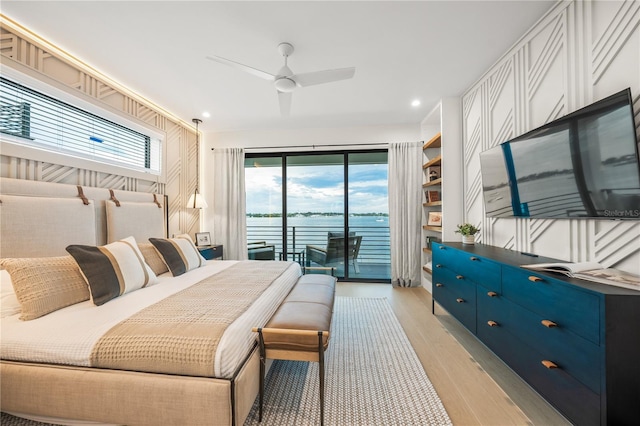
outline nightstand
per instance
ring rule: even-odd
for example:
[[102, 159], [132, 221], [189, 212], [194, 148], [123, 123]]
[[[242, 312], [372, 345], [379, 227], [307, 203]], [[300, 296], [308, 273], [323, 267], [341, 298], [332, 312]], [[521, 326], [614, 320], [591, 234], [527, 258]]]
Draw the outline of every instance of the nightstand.
[[205, 259], [209, 260], [216, 259], [223, 260], [223, 245], [213, 245], [211, 246], [199, 246], [197, 247], [200, 253]]

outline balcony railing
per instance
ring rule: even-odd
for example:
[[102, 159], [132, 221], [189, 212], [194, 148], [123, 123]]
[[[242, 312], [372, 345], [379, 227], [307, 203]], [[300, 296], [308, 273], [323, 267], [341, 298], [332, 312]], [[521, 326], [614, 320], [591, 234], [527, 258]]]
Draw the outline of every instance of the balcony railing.
[[[363, 266], [367, 264], [378, 265], [390, 265], [389, 226], [351, 226], [348, 230], [362, 237], [358, 258], [358, 263]], [[343, 227], [320, 226], [287, 226], [287, 242], [288, 246], [287, 253], [299, 253], [305, 250], [307, 245], [313, 245], [325, 247], [327, 243], [328, 232], [334, 232], [339, 233], [344, 231]], [[282, 255], [282, 226], [257, 226], [247, 225], [247, 242], [258, 241], [265, 241], [276, 248], [276, 258]], [[288, 254], [288, 259], [292, 260], [292, 255]]]

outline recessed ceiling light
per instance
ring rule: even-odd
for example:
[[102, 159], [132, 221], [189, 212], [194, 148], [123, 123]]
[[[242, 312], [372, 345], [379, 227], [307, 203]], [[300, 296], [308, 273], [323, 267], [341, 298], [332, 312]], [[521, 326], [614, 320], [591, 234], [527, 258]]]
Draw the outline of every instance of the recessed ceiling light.
[[210, 117], [210, 113], [208, 112], [203, 112], [202, 115], [204, 118], [208, 118]]
[[415, 107], [420, 106], [421, 103], [420, 100], [416, 100], [418, 99], [411, 101], [411, 106]]

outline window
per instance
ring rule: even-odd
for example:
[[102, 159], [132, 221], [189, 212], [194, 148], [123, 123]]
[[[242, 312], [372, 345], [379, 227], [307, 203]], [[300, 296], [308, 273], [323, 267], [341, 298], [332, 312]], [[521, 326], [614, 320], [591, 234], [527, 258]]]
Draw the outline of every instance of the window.
[[332, 274], [344, 280], [390, 282], [390, 262], [388, 208], [388, 163], [386, 150], [348, 151], [245, 154], [246, 209], [247, 213], [247, 239], [249, 243], [261, 243], [275, 247], [276, 259], [287, 259], [301, 263], [307, 273], [326, 273], [330, 269]]
[[104, 163], [117, 165], [131, 169], [159, 174], [160, 170], [161, 144], [160, 140], [131, 129], [31, 89], [2, 77], [0, 81], [0, 133], [13, 136], [11, 142], [32, 146], [51, 151], [89, 159]]

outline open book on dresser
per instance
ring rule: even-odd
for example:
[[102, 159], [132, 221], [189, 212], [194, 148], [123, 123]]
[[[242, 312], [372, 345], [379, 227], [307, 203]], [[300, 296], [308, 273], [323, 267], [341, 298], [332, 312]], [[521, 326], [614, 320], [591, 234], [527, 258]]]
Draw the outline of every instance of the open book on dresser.
[[548, 272], [559, 273], [571, 277], [599, 283], [612, 285], [640, 291], [640, 276], [611, 268], [605, 268], [600, 264], [596, 262], [580, 262], [576, 263], [545, 263], [521, 265], [521, 267], [532, 270]]

